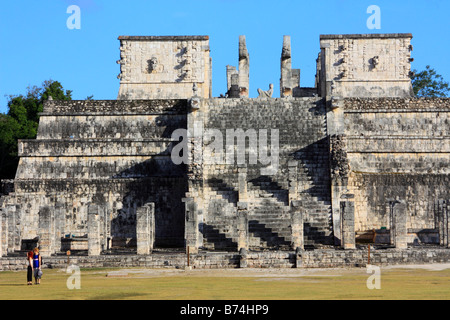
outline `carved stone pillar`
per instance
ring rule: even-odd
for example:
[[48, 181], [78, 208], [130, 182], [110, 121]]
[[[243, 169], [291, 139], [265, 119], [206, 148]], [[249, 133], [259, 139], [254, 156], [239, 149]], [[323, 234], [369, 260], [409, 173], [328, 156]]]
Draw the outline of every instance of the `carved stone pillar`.
[[100, 228], [99, 209], [97, 205], [92, 205], [92, 204], [88, 206], [88, 215], [87, 219], [88, 229], [88, 256], [97, 256], [101, 254]]
[[237, 207], [237, 222], [238, 244], [238, 250], [244, 249], [248, 250], [249, 246], [249, 238], [248, 240], [249, 235], [248, 212], [248, 203], [246, 202], [238, 202]]
[[297, 268], [301, 268], [303, 265], [303, 254], [304, 250], [299, 247], [295, 250], [295, 267]]
[[239, 74], [235, 67], [233, 66], [227, 65], [226, 69], [227, 75], [227, 94], [228, 98], [238, 98], [239, 96]]
[[7, 219], [5, 210], [0, 210], [0, 258], [1, 256], [5, 256], [7, 255], [8, 243], [8, 221]]
[[232, 75], [231, 76], [231, 84], [230, 88], [228, 92], [228, 97], [231, 98], [239, 98], [239, 74], [237, 73]]
[[440, 245], [446, 247], [450, 247], [449, 234], [449, 229], [450, 225], [449, 220], [449, 213], [450, 201], [448, 200], [439, 200], [437, 204], [438, 225], [439, 227], [439, 239]]
[[248, 201], [247, 184], [247, 167], [243, 165], [240, 165], [238, 169], [238, 187], [239, 197], [239, 201], [244, 202]]
[[51, 256], [55, 251], [54, 244], [55, 228], [55, 224], [54, 209], [48, 206], [40, 207], [39, 214], [39, 227], [38, 227], [40, 254], [45, 257]]
[[249, 54], [247, 50], [246, 43], [246, 37], [242, 34], [239, 38], [239, 97], [249, 97]]
[[341, 247], [345, 249], [356, 249], [355, 230], [355, 213], [354, 194], [346, 194], [341, 197], [340, 207], [341, 223]]
[[242, 247], [239, 251], [239, 259], [240, 257], [239, 263], [239, 267], [242, 268], [247, 268], [248, 266], [248, 254], [247, 249], [243, 248]]
[[304, 250], [304, 213], [301, 201], [291, 201], [291, 222], [292, 244], [292, 248], [295, 250], [299, 249], [300, 250]]
[[[199, 100], [199, 103], [195, 109], [188, 113], [187, 118], [187, 167], [188, 191], [182, 201], [185, 202], [185, 246], [190, 248], [190, 253], [197, 253], [199, 248], [203, 246], [203, 233], [202, 235], [203, 221], [208, 217], [204, 217], [203, 204], [203, 183], [204, 179], [203, 174], [203, 149], [204, 151], [203, 143], [204, 131], [203, 127], [204, 121], [204, 105], [203, 100]], [[207, 214], [206, 209], [204, 214]]]
[[185, 241], [186, 251], [189, 246], [189, 253], [198, 253], [199, 245], [199, 231], [198, 210], [197, 205], [194, 201], [194, 198], [190, 197], [191, 198], [184, 198], [182, 200], [185, 204]]
[[341, 245], [341, 241], [340, 237], [342, 236], [341, 225], [341, 215], [339, 211], [340, 205], [341, 195], [346, 192], [348, 185], [348, 176], [350, 169], [346, 149], [346, 140], [345, 135], [332, 135], [330, 138], [330, 166], [332, 206], [333, 229], [335, 241], [335, 245]]
[[290, 36], [283, 36], [283, 45], [281, 57], [281, 67], [280, 90], [280, 97], [291, 97], [296, 96], [296, 92], [300, 86], [300, 69], [292, 69], [291, 54], [291, 41]]
[[391, 220], [390, 234], [391, 240], [391, 244], [395, 246], [395, 248], [400, 249], [407, 249], [407, 230], [406, 225], [407, 219], [406, 202], [403, 200], [394, 200], [389, 202], [389, 206], [391, 210], [390, 214]]
[[154, 245], [155, 235], [155, 203], [148, 203], [143, 206], [138, 208], [136, 212], [136, 230], [137, 252], [138, 255], [147, 255], [151, 253], [153, 249]]

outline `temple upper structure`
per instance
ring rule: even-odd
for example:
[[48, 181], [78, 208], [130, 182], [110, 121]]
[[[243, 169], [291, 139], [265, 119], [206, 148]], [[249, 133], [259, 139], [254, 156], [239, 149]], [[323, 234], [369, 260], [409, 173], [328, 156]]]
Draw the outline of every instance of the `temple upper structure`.
[[117, 62], [121, 67], [119, 78], [120, 86], [118, 100], [149, 99], [185, 99], [192, 97], [192, 89], [195, 82], [200, 97], [207, 98], [211, 97], [211, 63], [209, 41], [209, 36], [120, 36], [120, 58]]
[[363, 34], [341, 35], [320, 35], [320, 46], [321, 50], [319, 55], [317, 81], [319, 96], [362, 97], [413, 97], [410, 75], [411, 68], [410, 64], [413, 60], [411, 56], [412, 47], [411, 43], [412, 35], [408, 33], [403, 34]]

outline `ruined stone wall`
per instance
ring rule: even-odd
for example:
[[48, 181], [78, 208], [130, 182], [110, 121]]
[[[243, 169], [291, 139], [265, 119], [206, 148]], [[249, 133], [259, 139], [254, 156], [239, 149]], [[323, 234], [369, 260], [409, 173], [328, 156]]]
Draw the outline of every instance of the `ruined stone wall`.
[[348, 160], [351, 170], [348, 187], [351, 193], [355, 193], [355, 222], [357, 232], [371, 229], [390, 228], [389, 201], [396, 199], [406, 200], [407, 210], [407, 226], [409, 234], [409, 242], [417, 241], [434, 243], [439, 242], [437, 231], [438, 227], [437, 206], [438, 201], [450, 198], [450, 131], [449, 121], [450, 99], [415, 99], [383, 98], [375, 99], [349, 98], [344, 100], [344, 123]]
[[135, 101], [131, 102], [115, 101], [47, 101], [41, 116], [37, 140], [19, 140], [20, 161], [15, 180], [14, 202], [19, 205], [20, 218], [17, 235], [18, 239], [31, 239], [39, 235], [39, 215], [43, 208], [48, 207], [54, 219], [54, 234], [57, 242], [67, 235], [82, 237], [87, 235], [87, 216], [89, 204], [99, 205], [100, 231], [104, 250], [112, 246], [135, 245], [137, 208], [149, 202], [155, 202], [156, 245], [165, 246], [183, 246], [184, 206], [181, 200], [187, 189], [184, 167], [173, 164], [170, 158], [170, 152], [175, 142], [170, 140], [173, 130], [186, 127], [187, 100], [165, 100]]

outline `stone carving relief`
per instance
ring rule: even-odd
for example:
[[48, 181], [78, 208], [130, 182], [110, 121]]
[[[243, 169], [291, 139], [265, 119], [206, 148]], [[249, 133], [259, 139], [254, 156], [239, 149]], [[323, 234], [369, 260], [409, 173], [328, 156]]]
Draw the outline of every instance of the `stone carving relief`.
[[159, 63], [158, 58], [153, 56], [151, 59], [147, 60], [147, 67], [146, 69], [147, 73], [151, 74], [152, 73], [159, 73], [163, 71], [164, 69], [163, 65]]
[[343, 180], [347, 179], [349, 174], [350, 170], [346, 149], [347, 149], [345, 135], [334, 135], [330, 137], [331, 151], [331, 174], [333, 180]]
[[177, 65], [174, 67], [177, 71], [177, 77], [176, 82], [186, 81], [187, 80], [191, 80], [192, 76], [192, 65], [191, 67], [192, 59], [192, 45], [187, 43], [186, 41], [183, 41], [177, 44], [178, 54], [177, 52], [176, 57]]
[[120, 74], [116, 77], [120, 80], [129, 81], [130, 79], [129, 67], [127, 62], [128, 62], [131, 50], [131, 46], [125, 43], [120, 47], [120, 60], [117, 61], [117, 64], [120, 64]]
[[370, 59], [371, 69], [375, 69], [379, 63], [379, 56], [374, 56], [374, 57]]

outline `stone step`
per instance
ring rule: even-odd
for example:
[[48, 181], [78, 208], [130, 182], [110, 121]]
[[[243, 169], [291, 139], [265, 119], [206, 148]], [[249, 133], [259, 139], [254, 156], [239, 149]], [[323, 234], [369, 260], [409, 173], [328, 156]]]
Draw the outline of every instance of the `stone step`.
[[224, 230], [220, 230], [220, 227], [217, 227], [217, 225], [207, 225], [207, 224], [203, 226], [203, 231], [204, 247], [211, 249], [230, 249], [237, 250], [237, 240], [230, 235], [231, 233], [225, 231], [229, 229]]

